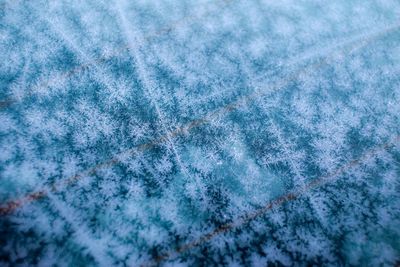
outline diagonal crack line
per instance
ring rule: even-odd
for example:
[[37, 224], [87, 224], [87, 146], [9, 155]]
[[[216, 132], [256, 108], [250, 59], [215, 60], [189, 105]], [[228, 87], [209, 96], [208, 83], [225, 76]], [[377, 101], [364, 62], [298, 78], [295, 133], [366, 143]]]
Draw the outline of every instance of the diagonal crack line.
[[[264, 94], [275, 92], [295, 80], [300, 74], [304, 73], [310, 68], [321, 68], [328, 64], [329, 55], [319, 59], [314, 63], [299, 70], [272, 85], [261, 88], [256, 88], [253, 93], [240, 97], [236, 100], [229, 103], [228, 104], [208, 113], [201, 118], [192, 121], [150, 142], [136, 146], [130, 149], [119, 152], [114, 157], [107, 161], [98, 164], [73, 176], [54, 183], [40, 190], [29, 193], [22, 197], [12, 200], [0, 205], [0, 215], [8, 215], [24, 205], [45, 197], [49, 191], [56, 192], [68, 187], [84, 177], [93, 175], [98, 170], [113, 166], [120, 161], [120, 157], [126, 155], [131, 155], [148, 150], [173, 138], [179, 135], [187, 135], [193, 129], [234, 111], [241, 106], [246, 104], [251, 100]], [[391, 31], [398, 29], [400, 25], [396, 25], [388, 28], [380, 32], [371, 35], [358, 42], [355, 42], [343, 47], [342, 54], [348, 54], [355, 51], [354, 44], [357, 50], [364, 46]], [[363, 40], [363, 46], [359, 45]]]
[[[115, 57], [124, 52], [130, 50], [130, 47], [126, 45], [122, 45], [111, 54], [107, 56], [100, 57], [96, 59], [81, 64], [63, 73], [41, 83], [37, 87], [41, 88], [45, 88], [49, 87], [52, 83], [57, 81], [61, 79], [67, 79], [96, 66], [100, 64], [104, 64], [106, 62], [111, 58]], [[190, 14], [182, 17], [182, 18], [175, 21], [169, 25], [158, 30], [153, 33], [144, 36], [143, 39], [146, 42], [150, 42], [159, 37], [172, 31], [173, 30], [186, 23], [192, 23], [199, 19], [206, 18], [212, 15], [215, 10], [209, 9], [201, 15], [195, 14]], [[20, 102], [22, 98], [28, 98], [34, 96], [34, 94], [31, 89], [26, 95], [21, 98], [15, 98], [11, 97], [0, 100], [0, 111], [4, 110], [8, 108], [12, 105]], [[219, 0], [215, 2], [223, 2], [217, 10], [220, 11], [228, 7], [234, 0]], [[207, 3], [203, 5], [207, 5], [211, 3]]]
[[210, 232], [203, 235], [198, 239], [169, 252], [163, 254], [153, 260], [153, 261], [141, 266], [151, 266], [158, 265], [162, 262], [173, 259], [186, 252], [207, 242], [220, 235], [247, 224], [261, 216], [266, 214], [269, 211], [288, 202], [298, 199], [308, 192], [312, 190], [334, 181], [339, 176], [343, 174], [350, 169], [360, 165], [365, 161], [379, 152], [379, 151], [388, 149], [400, 141], [400, 134], [390, 141], [369, 150], [357, 158], [350, 161], [346, 164], [338, 168], [331, 173], [315, 179], [303, 187], [279, 197], [267, 203], [262, 207], [251, 212], [238, 217], [231, 222], [223, 225]]
[[128, 43], [129, 49], [130, 54], [134, 64], [137, 68], [137, 73], [139, 80], [140, 80], [147, 99], [155, 109], [157, 118], [160, 123], [164, 133], [166, 135], [167, 141], [176, 159], [177, 164], [182, 172], [190, 179], [193, 179], [190, 174], [187, 170], [186, 166], [182, 163], [181, 158], [177, 150], [173, 140], [169, 136], [169, 130], [166, 123], [164, 114], [159, 104], [157, 99], [154, 94], [154, 90], [158, 86], [151, 80], [151, 70], [149, 70], [146, 62], [139, 48], [136, 43], [142, 43], [142, 38], [139, 33], [130, 29], [134, 26], [127, 20], [126, 15], [123, 11], [123, 7], [117, 4], [116, 3], [117, 8], [116, 9], [117, 16], [120, 20], [120, 26], [125, 34], [125, 37]]
[[48, 192], [58, 192], [74, 184], [79, 180], [85, 177], [94, 175], [98, 170], [107, 168], [121, 162], [121, 157], [137, 154], [155, 147], [166, 142], [171, 138], [175, 138], [179, 135], [186, 134], [194, 128], [206, 123], [208, 121], [203, 119], [199, 119], [191, 122], [184, 126], [172, 131], [167, 135], [164, 135], [150, 142], [142, 144], [130, 149], [120, 152], [112, 158], [106, 161], [93, 166], [92, 167], [77, 174], [61, 181], [50, 184], [48, 187], [35, 191], [17, 199], [12, 200], [0, 205], [0, 215], [8, 215], [24, 205], [41, 199], [47, 196]]

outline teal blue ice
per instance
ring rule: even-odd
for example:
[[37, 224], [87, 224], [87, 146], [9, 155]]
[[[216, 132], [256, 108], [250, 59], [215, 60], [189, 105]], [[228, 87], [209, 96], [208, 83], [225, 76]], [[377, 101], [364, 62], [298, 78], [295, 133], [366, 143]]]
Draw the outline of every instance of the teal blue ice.
[[0, 0], [0, 266], [359, 266], [397, 266], [400, 262], [400, 2], [396, 0], [300, 0], [201, 0], [197, 1], [135, 0]]

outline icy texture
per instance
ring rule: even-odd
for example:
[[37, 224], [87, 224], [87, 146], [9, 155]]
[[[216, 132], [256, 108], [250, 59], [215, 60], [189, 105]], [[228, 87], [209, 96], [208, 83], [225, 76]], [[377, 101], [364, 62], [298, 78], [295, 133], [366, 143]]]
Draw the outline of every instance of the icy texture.
[[21, 264], [48, 266], [137, 266], [141, 265], [190, 266], [263, 266], [269, 263], [288, 265], [395, 265], [400, 257], [400, 2], [395, 0], [282, 1], [262, 0], [188, 1], [8, 0], [1, 3], [0, 16], [0, 267]]

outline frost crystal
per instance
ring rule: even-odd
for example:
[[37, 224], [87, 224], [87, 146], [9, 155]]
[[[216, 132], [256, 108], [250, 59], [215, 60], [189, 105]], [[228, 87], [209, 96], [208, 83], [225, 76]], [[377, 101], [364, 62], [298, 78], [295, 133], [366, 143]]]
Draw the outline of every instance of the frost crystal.
[[260, 0], [143, 1], [5, 0], [0, 8], [0, 266], [36, 265], [41, 266], [264, 266], [270, 264], [303, 266], [393, 266], [400, 261], [400, 75], [400, 3], [395, 0], [282, 1]]

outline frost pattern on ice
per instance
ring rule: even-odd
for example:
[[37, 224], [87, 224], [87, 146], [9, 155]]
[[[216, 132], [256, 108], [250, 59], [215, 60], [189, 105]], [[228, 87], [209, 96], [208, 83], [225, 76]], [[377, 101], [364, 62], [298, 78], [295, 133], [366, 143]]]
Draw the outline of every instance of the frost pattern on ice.
[[[44, 189], [49, 190], [45, 198], [31, 202], [0, 218], [0, 265], [23, 263], [49, 266], [54, 263], [72, 266], [80, 264], [108, 266], [157, 263], [188, 266], [196, 265], [259, 266], [269, 263], [293, 264], [310, 263], [326, 265], [392, 265], [400, 259], [400, 149], [398, 137], [400, 133], [400, 3], [394, 0], [344, 1], [271, 1], [267, 0], [185, 1], [76, 1], [10, 0], [3, 3], [0, 15], [0, 204]], [[192, 242], [294, 190], [306, 187], [316, 179], [335, 173], [331, 182], [305, 191], [300, 197], [284, 203], [250, 221], [179, 253], [162, 258], [165, 254]], [[69, 179], [74, 181], [53, 193], [51, 186]], [[70, 178], [82, 173], [78, 180]]]

